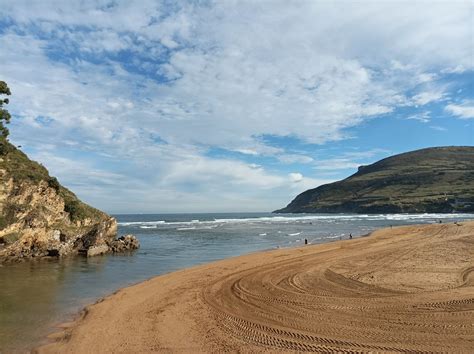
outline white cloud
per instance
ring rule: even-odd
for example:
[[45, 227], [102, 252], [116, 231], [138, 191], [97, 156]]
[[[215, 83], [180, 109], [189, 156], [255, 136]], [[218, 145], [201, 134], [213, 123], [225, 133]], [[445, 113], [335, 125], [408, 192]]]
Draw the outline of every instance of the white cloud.
[[198, 156], [190, 156], [186, 159], [184, 157], [168, 164], [168, 169], [164, 171], [162, 179], [163, 183], [172, 185], [177, 184], [189, 184], [198, 183], [201, 189], [205, 184], [212, 188], [220, 188], [225, 184], [230, 188], [233, 186], [248, 186], [265, 189], [270, 189], [282, 186], [286, 182], [283, 178], [266, 173], [263, 168], [233, 160], [217, 159], [211, 159]]
[[295, 183], [301, 182], [303, 179], [304, 178], [302, 174], [300, 173], [290, 173], [289, 176], [290, 180]]
[[378, 148], [374, 148], [374, 149], [358, 151], [348, 151], [343, 154], [343, 157], [349, 159], [373, 159], [374, 157], [379, 155], [388, 156], [392, 153], [391, 152], [390, 150]]
[[284, 154], [280, 155], [277, 155], [278, 160], [283, 163], [288, 164], [298, 163], [307, 164], [312, 162], [315, 160], [311, 157], [306, 155], [298, 154]]
[[[469, 67], [465, 67], [464, 65], [457, 65], [455, 66], [446, 68], [440, 71], [443, 73], [453, 74], [459, 74], [469, 70]], [[472, 68], [472, 65], [471, 66]]]
[[368, 165], [380, 159], [391, 155], [390, 151], [383, 149], [372, 149], [364, 151], [349, 151], [342, 154], [338, 157], [323, 159], [316, 160], [314, 163], [314, 168], [319, 175], [323, 172], [330, 172], [334, 171], [351, 169], [352, 170], [357, 170], [360, 166], [364, 165]]
[[434, 91], [428, 91], [422, 92], [412, 97], [412, 99], [415, 105], [425, 105], [429, 103], [438, 101], [442, 99], [445, 95], [446, 94], [441, 91], [438, 90]]
[[445, 127], [439, 126], [430, 126], [431, 129], [439, 131], [446, 131], [447, 129]]
[[474, 101], [464, 101], [463, 103], [459, 104], [448, 104], [445, 108], [445, 110], [449, 113], [462, 119], [470, 119], [474, 118]]
[[418, 80], [420, 83], [424, 83], [431, 82], [436, 79], [437, 75], [432, 73], [422, 73], [418, 75]]
[[254, 150], [248, 149], [237, 149], [234, 151], [239, 152], [243, 154], [250, 155], [258, 155], [258, 152]]
[[334, 159], [320, 160], [315, 163], [315, 169], [320, 170], [335, 170], [350, 169], [354, 169], [358, 168], [361, 164], [346, 158], [336, 158]]
[[420, 122], [425, 123], [430, 122], [431, 118], [431, 113], [428, 111], [424, 111], [426, 112], [422, 112], [412, 115], [409, 116], [405, 119], [412, 120], [416, 120]]
[[[58, 176], [60, 180], [72, 189], [79, 197], [97, 207], [106, 209], [112, 212], [126, 213], [132, 210], [139, 212], [175, 212], [224, 211], [270, 211], [276, 209], [302, 191], [327, 183], [333, 180], [305, 178], [299, 173], [294, 173], [284, 176], [269, 173], [260, 166], [252, 164], [248, 165], [235, 160], [211, 159], [186, 153], [179, 155], [175, 152], [173, 156], [162, 153], [163, 158], [154, 166], [133, 166], [134, 173], [130, 173], [128, 164], [119, 172], [110, 172], [88, 161], [59, 157], [48, 147], [47, 151], [30, 154], [33, 158], [44, 162], [52, 174]], [[160, 171], [152, 179], [150, 171]]]
[[[416, 72], [417, 83], [431, 81], [435, 74], [417, 67], [422, 64], [428, 69], [441, 63], [454, 64], [469, 58], [464, 40], [469, 33], [464, 11], [467, 4], [459, 3], [455, 6], [439, 3], [423, 9], [423, 22], [416, 11], [421, 5], [406, 3], [396, 5], [388, 3], [357, 6], [344, 2], [329, 6], [323, 3], [301, 3], [290, 5], [285, 2], [276, 2], [267, 8], [247, 2], [236, 3], [222, 2], [206, 7], [179, 5], [175, 11], [153, 2], [131, 2], [108, 7], [101, 3], [85, 2], [82, 6], [54, 1], [50, 4], [29, 4], [19, 1], [3, 10], [23, 26], [33, 21], [49, 24], [58, 36], [72, 43], [77, 43], [83, 51], [109, 50], [116, 51], [128, 48], [137, 52], [134, 59], [144, 66], [141, 57], [160, 42], [173, 49], [168, 62], [152, 64], [176, 82], [165, 87], [147, 79], [136, 93], [151, 100], [136, 106], [133, 120], [148, 129], [149, 125], [167, 140], [222, 146], [244, 150], [259, 134], [293, 135], [310, 142], [320, 143], [345, 138], [344, 129], [358, 124], [365, 119], [392, 111], [403, 99], [404, 82], [393, 85], [393, 74], [383, 66], [385, 55], [398, 64], [394, 67]], [[87, 90], [71, 87], [66, 89], [83, 99], [87, 91], [96, 89], [107, 95], [115, 95], [114, 85], [108, 87], [99, 81], [109, 68], [88, 82]], [[414, 103], [423, 105], [443, 97], [442, 92], [428, 91], [413, 96]], [[141, 79], [125, 71], [115, 64], [117, 83], [141, 83]], [[75, 74], [65, 73], [69, 80], [78, 81], [92, 69], [87, 63], [73, 67]], [[41, 56], [48, 44], [41, 41], [34, 47], [36, 56]], [[93, 30], [83, 32], [59, 26], [88, 26]], [[41, 113], [47, 103], [42, 101], [32, 113]], [[15, 43], [29, 41], [28, 36], [12, 38]], [[433, 42], [442, 49], [432, 53]], [[373, 62], [375, 50], [381, 62]], [[385, 46], [389, 41], [393, 46], [389, 51]], [[11, 54], [18, 57], [18, 49]], [[299, 19], [289, 23], [288, 18]], [[368, 32], [378, 35], [367, 37]], [[209, 134], [211, 129], [220, 133]]]

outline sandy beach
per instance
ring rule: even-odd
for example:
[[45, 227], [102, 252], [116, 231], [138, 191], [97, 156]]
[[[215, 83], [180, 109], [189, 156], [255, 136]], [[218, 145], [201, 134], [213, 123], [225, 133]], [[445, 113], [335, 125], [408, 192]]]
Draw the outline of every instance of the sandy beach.
[[358, 352], [473, 352], [474, 346], [474, 222], [399, 227], [379, 230], [367, 237], [324, 244], [256, 253], [170, 273], [119, 291], [84, 310], [82, 317], [73, 323], [64, 325], [64, 330], [54, 335], [54, 341], [37, 349], [40, 353], [173, 352], [269, 351]]

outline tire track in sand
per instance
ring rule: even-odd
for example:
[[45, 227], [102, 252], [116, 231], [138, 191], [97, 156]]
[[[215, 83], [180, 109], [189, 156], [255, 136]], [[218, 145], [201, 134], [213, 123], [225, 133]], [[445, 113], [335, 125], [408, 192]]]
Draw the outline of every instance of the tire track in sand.
[[[451, 243], [460, 238], [474, 240], [473, 226], [444, 225], [435, 229], [428, 227], [417, 229], [411, 234], [394, 235], [388, 242], [385, 234], [370, 236], [374, 239], [369, 248], [359, 248], [357, 243], [344, 242], [344, 247], [326, 252], [317, 252], [282, 260], [275, 259], [271, 264], [226, 275], [217, 279], [203, 290], [202, 295], [219, 328], [237, 340], [264, 348], [294, 351], [358, 353], [363, 352], [411, 352], [426, 353], [451, 351], [458, 352], [472, 352], [474, 343], [474, 286], [469, 282], [474, 264], [463, 266], [455, 259], [440, 259], [430, 254], [433, 244]], [[380, 272], [386, 274], [394, 267], [393, 278], [385, 276], [382, 286], [375, 281], [370, 284], [357, 280], [357, 272], [361, 268], [376, 275]], [[419, 279], [416, 291], [407, 290], [406, 280], [400, 270], [406, 269], [409, 275], [418, 264], [423, 269], [430, 268], [430, 274], [415, 274]], [[441, 273], [451, 272], [464, 281], [463, 285], [444, 284], [441, 276], [438, 283], [433, 277], [437, 270]], [[463, 248], [455, 256], [474, 261], [474, 250]], [[416, 259], [409, 258], [416, 252]]]

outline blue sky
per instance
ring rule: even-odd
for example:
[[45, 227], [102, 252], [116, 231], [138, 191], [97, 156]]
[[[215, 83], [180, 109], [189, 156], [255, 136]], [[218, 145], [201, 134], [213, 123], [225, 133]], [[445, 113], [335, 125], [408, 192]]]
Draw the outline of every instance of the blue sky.
[[7, 1], [2, 2], [0, 17], [0, 79], [7, 81], [13, 93], [9, 107], [14, 116], [11, 126], [11, 139], [84, 200], [111, 213], [172, 212], [265, 211], [283, 207], [300, 192], [353, 174], [357, 167], [397, 153], [430, 146], [474, 145], [474, 4], [470, 1], [182, 1]]

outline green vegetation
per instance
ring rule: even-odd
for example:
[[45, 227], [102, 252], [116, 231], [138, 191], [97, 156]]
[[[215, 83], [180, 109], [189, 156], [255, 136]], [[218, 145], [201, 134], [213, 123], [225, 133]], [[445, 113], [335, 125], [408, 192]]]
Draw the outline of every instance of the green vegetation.
[[337, 212], [375, 213], [420, 212], [474, 212], [474, 147], [441, 147], [420, 150], [393, 156], [379, 161], [369, 166], [361, 166], [358, 172], [344, 180], [322, 186], [304, 192], [299, 195], [286, 207], [276, 212], [323, 212], [332, 213]]
[[5, 169], [8, 175], [14, 179], [14, 181], [19, 182], [27, 180], [32, 182], [37, 183], [43, 180], [48, 182], [51, 178], [46, 168], [40, 164], [29, 159], [24, 153], [8, 142], [4, 142], [6, 149], [0, 155], [0, 157], [4, 160], [0, 162], [0, 168]]
[[13, 243], [19, 239], [20, 238], [20, 234], [17, 232], [13, 232], [0, 237], [0, 244], [6, 244], [8, 245]]
[[[9, 131], [5, 125], [10, 123], [11, 116], [9, 112], [5, 109], [3, 108], [4, 104], [8, 104], [10, 99], [6, 98], [0, 98], [0, 135], [4, 138], [5, 138], [9, 135]], [[7, 95], [11, 95], [11, 92], [6, 82], [2, 81], [0, 81], [0, 95], [2, 96]]]
[[[5, 171], [4, 180], [12, 178], [16, 185], [26, 182], [37, 186], [41, 181], [45, 181], [49, 187], [53, 188], [63, 198], [65, 205], [65, 211], [69, 213], [71, 221], [75, 222], [88, 218], [93, 219], [102, 218], [105, 214], [83, 203], [69, 190], [61, 186], [56, 178], [50, 176], [46, 168], [40, 164], [29, 159], [25, 154], [10, 143], [7, 139], [9, 132], [5, 125], [10, 122], [11, 116], [9, 112], [3, 108], [5, 104], [9, 104], [9, 98], [0, 98], [0, 170]], [[26, 210], [27, 205], [18, 205], [7, 202], [4, 203], [2, 212], [0, 216], [0, 229], [3, 229], [16, 221], [15, 217], [18, 213]], [[0, 80], [0, 97], [6, 95], [11, 95], [11, 92], [6, 82]], [[31, 211], [30, 216], [34, 218], [35, 212]]]
[[27, 206], [25, 205], [16, 204], [7, 202], [3, 207], [2, 218], [3, 216], [3, 221], [5, 224], [5, 226], [12, 224], [17, 221], [16, 216], [18, 214], [26, 211]]
[[69, 213], [71, 221], [75, 222], [89, 218], [90, 219], [94, 219], [101, 218], [105, 215], [102, 212], [80, 201], [76, 196], [76, 195], [67, 189], [61, 186], [59, 194], [63, 198], [65, 205], [65, 211]]
[[[69, 213], [71, 221], [76, 222], [86, 218], [97, 219], [104, 215], [102, 212], [83, 203], [77, 198], [75, 194], [62, 186], [55, 177], [51, 177], [45, 167], [38, 163], [29, 159], [24, 153], [8, 142], [5, 139], [3, 143], [4, 148], [0, 153], [0, 169], [6, 170], [6, 178], [12, 178], [16, 185], [23, 182], [38, 184], [42, 181], [45, 181], [49, 187], [54, 188], [63, 199], [65, 204], [65, 211]], [[0, 218], [0, 230], [15, 221], [14, 216], [22, 206], [18, 205], [9, 205], [7, 202]]]
[[0, 230], [2, 230], [7, 227], [10, 223], [6, 217], [2, 215], [0, 215]]

